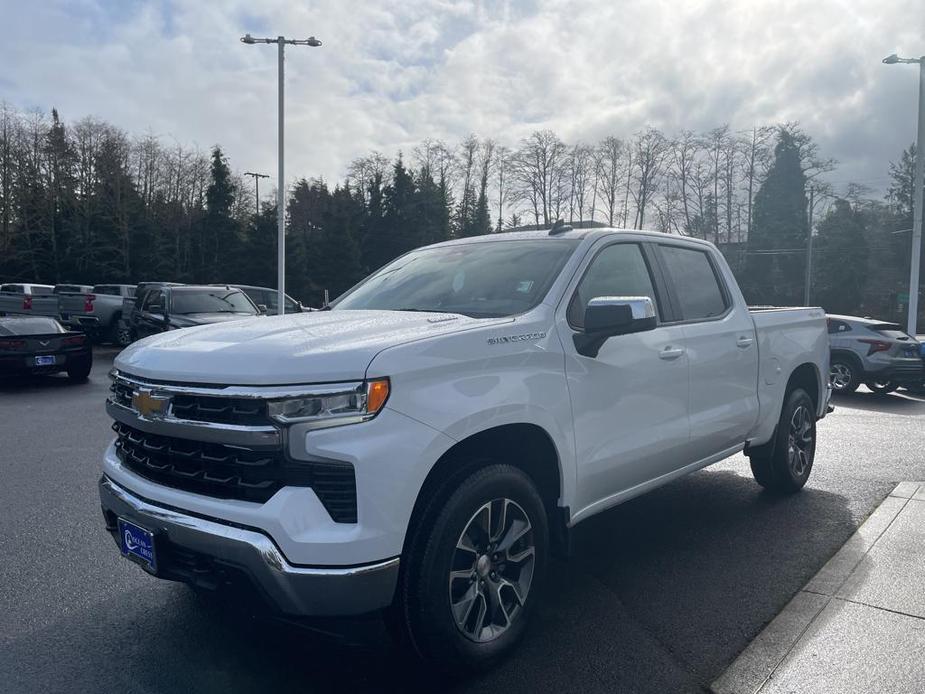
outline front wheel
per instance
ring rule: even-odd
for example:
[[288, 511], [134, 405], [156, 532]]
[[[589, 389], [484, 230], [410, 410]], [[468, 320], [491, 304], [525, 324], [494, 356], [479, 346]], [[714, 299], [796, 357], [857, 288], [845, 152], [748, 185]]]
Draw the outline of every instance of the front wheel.
[[388, 616], [402, 639], [410, 643], [418, 654], [437, 669], [456, 673], [487, 668], [513, 649], [522, 636], [542, 582], [548, 555], [548, 527], [545, 507], [532, 480], [520, 469], [499, 463], [476, 470], [449, 493], [437, 494], [415, 528], [406, 556], [407, 560], [394, 604]]
[[874, 393], [877, 394], [888, 394], [893, 392], [900, 386], [892, 381], [872, 381], [864, 384]]
[[750, 464], [755, 479], [763, 487], [776, 493], [792, 493], [801, 490], [808, 479], [813, 465], [816, 442], [816, 420], [814, 403], [804, 389], [796, 388], [787, 395], [774, 437], [769, 443], [749, 451]]

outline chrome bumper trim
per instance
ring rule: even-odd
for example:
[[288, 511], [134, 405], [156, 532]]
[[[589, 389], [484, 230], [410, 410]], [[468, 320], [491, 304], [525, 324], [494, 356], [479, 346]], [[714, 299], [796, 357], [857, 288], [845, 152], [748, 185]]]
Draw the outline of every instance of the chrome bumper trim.
[[391, 602], [397, 585], [399, 561], [398, 557], [359, 566], [340, 567], [334, 566], [308, 567], [291, 564], [268, 536], [259, 532], [231, 526], [155, 505], [142, 500], [104, 475], [98, 484], [103, 511], [136, 523], [156, 534], [165, 534], [172, 544], [200, 553], [244, 570], [263, 591], [273, 605], [285, 615], [356, 615], [387, 607]]

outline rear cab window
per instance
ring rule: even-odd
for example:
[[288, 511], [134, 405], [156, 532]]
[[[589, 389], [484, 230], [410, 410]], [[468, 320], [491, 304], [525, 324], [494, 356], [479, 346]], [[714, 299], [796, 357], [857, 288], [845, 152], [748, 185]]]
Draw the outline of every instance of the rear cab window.
[[659, 244], [660, 254], [671, 285], [674, 289], [677, 306], [681, 313], [681, 320], [688, 321], [708, 320], [720, 317], [726, 313], [731, 306], [731, 302], [709, 255], [706, 251], [690, 247]]

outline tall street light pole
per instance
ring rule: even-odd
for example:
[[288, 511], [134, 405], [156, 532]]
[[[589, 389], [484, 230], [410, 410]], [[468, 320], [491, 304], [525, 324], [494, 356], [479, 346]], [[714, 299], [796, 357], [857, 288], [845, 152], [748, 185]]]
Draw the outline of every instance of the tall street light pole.
[[285, 208], [284, 147], [284, 48], [286, 44], [295, 45], [304, 45], [312, 47], [319, 47], [323, 44], [313, 36], [303, 40], [295, 39], [286, 39], [283, 35], [275, 38], [256, 38], [247, 34], [239, 40], [246, 44], [254, 44], [261, 43], [278, 45], [278, 186], [277, 195], [278, 217], [278, 243], [277, 247], [278, 281], [278, 314], [283, 316], [285, 307]]
[[923, 207], [925, 207], [925, 195], [923, 195], [923, 172], [925, 172], [925, 104], [925, 55], [918, 58], [899, 58], [895, 53], [882, 60], [884, 64], [915, 63], [919, 64], [919, 88], [918, 121], [915, 164], [915, 180], [913, 198], [914, 217], [912, 234], [912, 250], [907, 327], [907, 332], [912, 336], [916, 336], [917, 321], [923, 216]]
[[255, 219], [259, 218], [260, 211], [259, 210], [259, 178], [269, 178], [269, 175], [251, 172], [244, 172], [244, 176], [250, 176], [254, 179], [255, 185], [255, 195], [256, 215]]

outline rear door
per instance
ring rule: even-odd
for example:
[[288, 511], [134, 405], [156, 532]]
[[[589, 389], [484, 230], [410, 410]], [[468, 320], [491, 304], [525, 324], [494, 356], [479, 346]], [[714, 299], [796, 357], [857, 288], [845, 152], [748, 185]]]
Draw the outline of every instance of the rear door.
[[[608, 238], [595, 246], [590, 261], [571, 290], [566, 305], [558, 308], [557, 326], [566, 356], [566, 372], [573, 413], [577, 458], [580, 469], [577, 480], [576, 511], [590, 513], [619, 495], [670, 472], [684, 458], [689, 436], [688, 415], [688, 364], [683, 342], [683, 327], [663, 323], [668, 308], [644, 244]], [[585, 309], [590, 299], [601, 296], [648, 296], [654, 300], [661, 323], [654, 330], [608, 338], [595, 358], [582, 355], [576, 351], [573, 336], [582, 330]]]
[[668, 281], [674, 310], [679, 318], [677, 323], [683, 330], [690, 370], [690, 390], [689, 411], [691, 432], [690, 455], [698, 461], [744, 442], [758, 418], [757, 378], [758, 374], [758, 351], [754, 324], [749, 313], [742, 303], [736, 303], [712, 252], [702, 246], [674, 244], [658, 244], [658, 255]]

